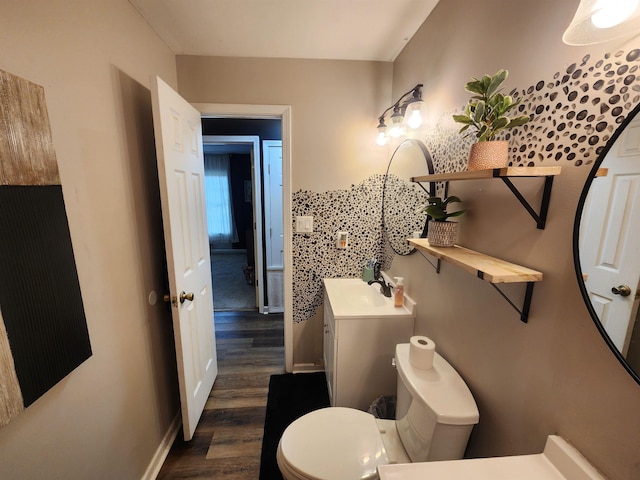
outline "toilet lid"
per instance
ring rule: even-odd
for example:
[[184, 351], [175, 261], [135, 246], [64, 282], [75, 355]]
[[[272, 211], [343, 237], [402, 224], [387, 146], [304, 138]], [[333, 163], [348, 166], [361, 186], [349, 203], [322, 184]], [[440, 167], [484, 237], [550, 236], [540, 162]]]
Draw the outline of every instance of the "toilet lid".
[[301, 417], [288, 426], [280, 441], [279, 450], [288, 466], [306, 478], [327, 480], [340, 478], [351, 479], [377, 479], [377, 465], [388, 464], [388, 458], [374, 417], [362, 411], [343, 407], [331, 407], [314, 411]]

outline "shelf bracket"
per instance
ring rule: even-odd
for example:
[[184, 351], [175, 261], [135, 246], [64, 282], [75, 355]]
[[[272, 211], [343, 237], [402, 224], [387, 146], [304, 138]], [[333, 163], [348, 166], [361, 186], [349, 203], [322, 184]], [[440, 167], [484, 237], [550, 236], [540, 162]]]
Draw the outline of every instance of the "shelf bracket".
[[538, 229], [545, 229], [546, 221], [548, 211], [552, 187], [554, 176], [545, 176], [545, 181], [542, 199], [539, 213], [535, 211], [528, 201], [527, 201], [508, 177], [499, 176], [516, 197], [536, 222]]
[[[523, 323], [527, 323], [528, 319], [531, 302], [532, 297], [533, 289], [535, 282], [527, 282], [526, 290], [522, 310], [519, 309], [495, 284], [491, 283], [494, 288], [520, 315], [520, 319]], [[482, 278], [479, 271], [479, 278]]]
[[441, 264], [441, 259], [437, 258], [437, 262], [435, 266], [431, 261], [421, 250], [417, 249], [416, 249], [425, 260], [435, 269], [437, 274], [441, 273], [440, 272]]

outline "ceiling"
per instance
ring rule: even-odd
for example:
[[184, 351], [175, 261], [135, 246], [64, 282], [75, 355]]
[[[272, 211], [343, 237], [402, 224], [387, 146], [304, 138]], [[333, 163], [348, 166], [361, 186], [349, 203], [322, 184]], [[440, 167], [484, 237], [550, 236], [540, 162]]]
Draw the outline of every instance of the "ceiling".
[[243, 57], [328, 59], [383, 61], [393, 61], [431, 12], [439, 0], [129, 0], [175, 54]]

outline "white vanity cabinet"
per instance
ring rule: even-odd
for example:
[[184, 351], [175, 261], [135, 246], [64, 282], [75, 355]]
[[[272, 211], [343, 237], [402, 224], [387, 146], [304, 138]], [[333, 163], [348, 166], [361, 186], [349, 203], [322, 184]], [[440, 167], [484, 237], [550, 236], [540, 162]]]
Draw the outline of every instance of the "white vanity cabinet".
[[405, 306], [400, 308], [394, 307], [392, 298], [386, 298], [379, 291], [379, 285], [370, 286], [358, 279], [324, 279], [325, 290], [324, 299], [324, 364], [331, 405], [355, 408], [366, 411], [374, 400], [382, 395], [396, 395], [396, 371], [392, 364], [396, 344], [409, 342], [414, 330], [415, 305], [410, 298], [405, 297]]

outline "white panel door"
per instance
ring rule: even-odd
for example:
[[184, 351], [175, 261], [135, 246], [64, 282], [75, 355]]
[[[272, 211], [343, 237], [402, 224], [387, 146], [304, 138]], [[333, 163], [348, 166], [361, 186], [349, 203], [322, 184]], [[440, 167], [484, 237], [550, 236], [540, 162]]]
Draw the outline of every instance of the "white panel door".
[[200, 113], [159, 78], [154, 76], [151, 81], [154, 125], [165, 240], [176, 351], [184, 437], [186, 441], [192, 438], [217, 374], [217, 365], [214, 327], [211, 272], [205, 201], [201, 119]]
[[267, 268], [279, 267], [283, 268], [283, 252], [284, 248], [283, 235], [283, 200], [282, 177], [282, 142], [278, 140], [263, 141], [263, 153], [265, 169], [265, 222], [267, 242], [266, 249], [267, 260], [266, 262]]
[[283, 181], [282, 158], [282, 140], [265, 140], [263, 144], [263, 149], [265, 184], [265, 225], [266, 276], [269, 313], [284, 312], [284, 241], [283, 218]]
[[[640, 267], [640, 170], [640, 121], [635, 121], [628, 126], [608, 154], [601, 167], [609, 169], [607, 175], [593, 179], [583, 216], [586, 220], [581, 231], [580, 248], [581, 267], [586, 277], [585, 284], [595, 311], [613, 343], [625, 355], [637, 309], [636, 292], [638, 288]], [[628, 296], [612, 293], [612, 287], [627, 285], [631, 290]]]

